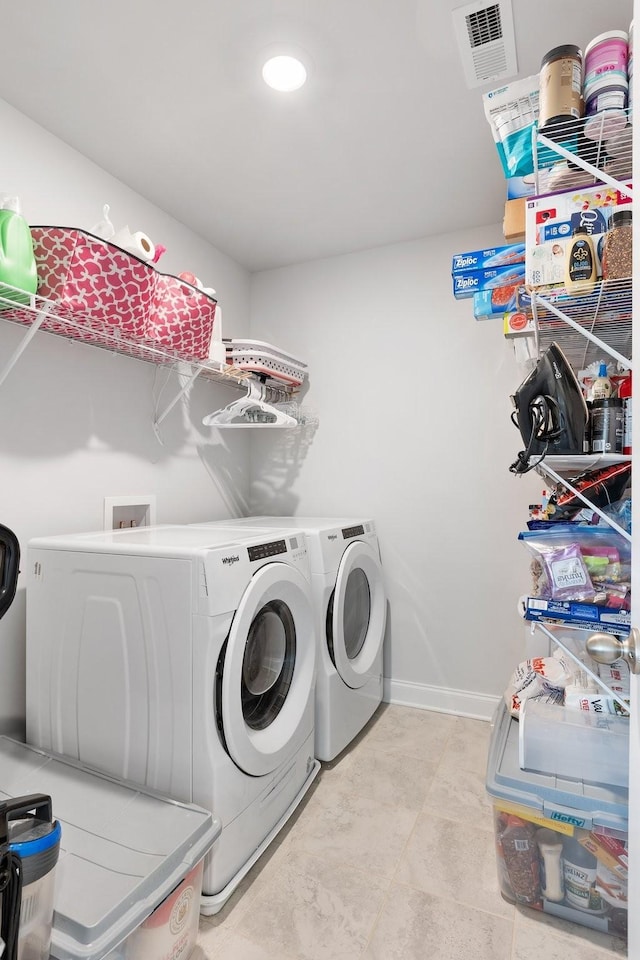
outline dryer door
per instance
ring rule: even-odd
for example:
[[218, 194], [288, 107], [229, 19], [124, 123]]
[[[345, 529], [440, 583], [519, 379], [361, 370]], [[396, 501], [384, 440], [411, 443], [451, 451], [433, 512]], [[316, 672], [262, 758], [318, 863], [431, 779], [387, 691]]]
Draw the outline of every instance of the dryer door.
[[223, 732], [228, 752], [236, 764], [247, 774], [258, 776], [270, 773], [288, 758], [312, 731], [316, 647], [314, 633], [310, 586], [298, 570], [286, 563], [274, 562], [266, 565], [256, 572], [242, 597], [232, 623], [224, 659], [221, 689], [221, 708]]
[[326, 624], [329, 649], [335, 667], [346, 684], [354, 689], [364, 685], [370, 677], [383, 642], [386, 616], [386, 598], [383, 582], [381, 564], [373, 548], [365, 541], [355, 541], [346, 548], [339, 565], [334, 592], [328, 607]]

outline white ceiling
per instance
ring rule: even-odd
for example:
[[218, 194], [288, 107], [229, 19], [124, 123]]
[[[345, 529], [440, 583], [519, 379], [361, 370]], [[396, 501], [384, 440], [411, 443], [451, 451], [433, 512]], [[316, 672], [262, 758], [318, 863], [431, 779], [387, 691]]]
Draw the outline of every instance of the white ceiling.
[[[461, 0], [180, 0], [4, 0], [0, 96], [251, 270], [256, 270], [500, 221], [506, 192], [480, 94], [497, 83], [469, 91], [464, 81], [450, 13]], [[519, 77], [537, 73], [543, 53], [561, 43], [585, 44], [603, 30], [629, 28], [632, 0], [580, 3], [555, 0], [513, 0]], [[309, 68], [308, 83], [296, 93], [278, 94], [265, 87], [259, 72], [270, 52], [298, 52]]]

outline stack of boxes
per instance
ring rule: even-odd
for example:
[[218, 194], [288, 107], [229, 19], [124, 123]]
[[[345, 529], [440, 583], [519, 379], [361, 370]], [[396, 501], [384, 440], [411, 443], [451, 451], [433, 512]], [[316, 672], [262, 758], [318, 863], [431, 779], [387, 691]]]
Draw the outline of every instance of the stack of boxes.
[[605, 184], [576, 188], [553, 194], [527, 198], [525, 212], [526, 234], [526, 283], [540, 290], [562, 286], [565, 282], [567, 249], [577, 228], [591, 235], [596, 255], [597, 276], [602, 277], [601, 255], [605, 235], [608, 229], [611, 215], [620, 208], [631, 203], [631, 198], [618, 190]]
[[514, 326], [526, 325], [528, 319], [522, 316], [518, 317], [517, 298], [518, 288], [525, 283], [525, 243], [517, 243], [508, 245], [454, 255], [452, 262], [452, 279], [454, 298], [459, 299], [473, 298], [474, 317], [479, 320], [498, 316], [504, 317], [507, 324], [515, 317]]
[[602, 251], [612, 215], [626, 206], [630, 209], [631, 198], [614, 187], [601, 184], [566, 190], [558, 193], [523, 198], [525, 223], [525, 241], [488, 249], [455, 254], [452, 261], [453, 294], [456, 299], [473, 298], [474, 317], [479, 320], [500, 316], [503, 320], [504, 334], [509, 338], [534, 332], [527, 287], [535, 287], [537, 292], [561, 298], [570, 295], [565, 289], [568, 250], [577, 229], [591, 235], [596, 256], [597, 278], [602, 277]]

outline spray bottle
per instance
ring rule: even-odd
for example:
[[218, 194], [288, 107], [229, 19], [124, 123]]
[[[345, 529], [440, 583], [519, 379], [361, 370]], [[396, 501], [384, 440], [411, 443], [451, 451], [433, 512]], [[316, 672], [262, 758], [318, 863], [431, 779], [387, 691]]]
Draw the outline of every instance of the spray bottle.
[[[19, 198], [12, 196], [1, 196], [0, 201], [0, 284], [7, 284], [29, 294], [35, 294], [37, 287], [37, 273], [31, 233], [28, 223], [20, 214]], [[0, 297], [20, 303], [29, 303], [29, 297], [12, 290], [0, 287]]]

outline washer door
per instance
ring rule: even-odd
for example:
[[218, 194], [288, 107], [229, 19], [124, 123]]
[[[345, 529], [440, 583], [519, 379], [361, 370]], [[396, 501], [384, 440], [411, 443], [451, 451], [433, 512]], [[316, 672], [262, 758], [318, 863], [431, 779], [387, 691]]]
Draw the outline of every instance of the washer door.
[[346, 548], [339, 565], [334, 591], [328, 608], [326, 625], [329, 650], [335, 667], [346, 684], [354, 689], [363, 686], [371, 675], [372, 669], [383, 643], [386, 614], [386, 600], [380, 562], [373, 548], [367, 542], [355, 541]]
[[276, 562], [265, 565], [252, 577], [235, 614], [227, 641], [221, 688], [221, 709], [224, 737], [230, 757], [246, 773], [257, 776], [268, 774], [286, 760], [312, 731], [309, 707], [314, 695], [315, 651], [312, 608], [309, 584], [298, 570], [287, 564]]

